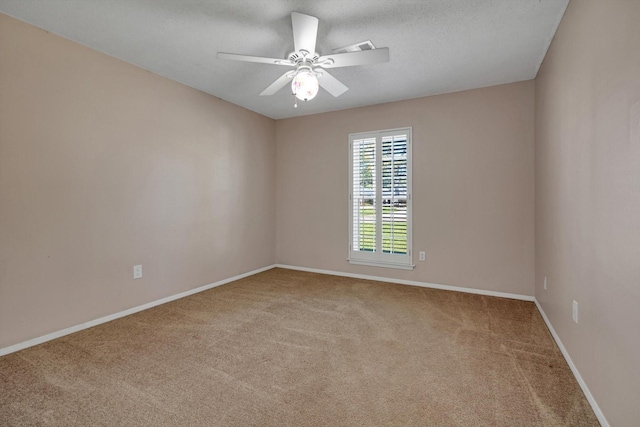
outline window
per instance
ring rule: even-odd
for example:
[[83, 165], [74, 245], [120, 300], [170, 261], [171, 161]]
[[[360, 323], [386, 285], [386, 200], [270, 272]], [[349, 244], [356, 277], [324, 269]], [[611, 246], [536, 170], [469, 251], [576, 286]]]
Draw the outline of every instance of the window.
[[353, 134], [349, 134], [350, 152], [350, 216], [349, 263], [409, 269], [413, 268], [411, 257], [411, 128]]

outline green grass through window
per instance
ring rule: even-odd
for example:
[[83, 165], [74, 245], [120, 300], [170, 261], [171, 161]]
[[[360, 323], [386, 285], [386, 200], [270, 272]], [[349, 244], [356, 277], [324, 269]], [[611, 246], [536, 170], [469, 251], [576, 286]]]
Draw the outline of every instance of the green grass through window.
[[[382, 253], [406, 254], [407, 250], [407, 225], [406, 221], [397, 221], [393, 222], [383, 220], [382, 225]], [[360, 230], [359, 251], [373, 251], [375, 248], [375, 242], [371, 239], [363, 236], [375, 236], [375, 224], [367, 223], [360, 223]]]

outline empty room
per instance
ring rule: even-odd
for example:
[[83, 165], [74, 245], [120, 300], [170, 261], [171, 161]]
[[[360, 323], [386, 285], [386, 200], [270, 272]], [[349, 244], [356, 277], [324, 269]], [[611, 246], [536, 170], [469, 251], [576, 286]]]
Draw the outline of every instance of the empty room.
[[248, 426], [382, 425], [409, 426], [640, 426], [640, 132], [640, 0], [0, 0], [0, 426]]

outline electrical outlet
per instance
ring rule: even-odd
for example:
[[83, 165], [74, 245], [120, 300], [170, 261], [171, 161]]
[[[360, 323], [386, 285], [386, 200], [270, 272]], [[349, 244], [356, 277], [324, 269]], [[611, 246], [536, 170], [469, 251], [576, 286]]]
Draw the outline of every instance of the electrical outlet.
[[573, 303], [573, 319], [576, 324], [578, 323], [578, 302], [574, 300]]
[[545, 275], [544, 280], [544, 290], [547, 290], [547, 278]]
[[425, 261], [426, 257], [426, 255], [424, 251], [420, 251], [419, 254], [419, 260], [421, 261]]
[[135, 265], [133, 268], [133, 279], [137, 279], [142, 278], [142, 265]]

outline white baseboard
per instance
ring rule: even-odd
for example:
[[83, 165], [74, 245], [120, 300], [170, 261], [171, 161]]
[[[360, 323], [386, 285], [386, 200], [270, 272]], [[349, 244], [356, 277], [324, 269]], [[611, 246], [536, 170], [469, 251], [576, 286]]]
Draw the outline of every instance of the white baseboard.
[[193, 289], [138, 306], [113, 314], [83, 323], [39, 337], [0, 349], [0, 356], [15, 352], [30, 347], [61, 337], [129, 315], [169, 302], [182, 298], [219, 286], [274, 268], [274, 264], [255, 270]]
[[318, 269], [280, 264], [276, 264], [275, 267], [279, 268], [303, 271], [324, 274], [354, 278], [392, 283], [445, 290], [491, 296], [534, 302], [535, 297], [526, 295], [514, 294], [478, 289], [428, 283], [424, 282], [391, 278], [350, 273]]
[[609, 427], [609, 424], [597, 403], [570, 357], [567, 351], [537, 299], [532, 296], [461, 287], [382, 277], [295, 266], [280, 264], [274, 264], [193, 289], [119, 312], [32, 339], [0, 349], [0, 356], [8, 354], [58, 338], [132, 314], [219, 286], [275, 268], [279, 268], [324, 274], [407, 285], [476, 294], [514, 299], [534, 302], [579, 384], [599, 421], [603, 427]]
[[591, 406], [602, 427], [608, 427], [610, 426], [604, 415], [580, 374], [555, 330], [539, 302], [536, 298], [535, 303], [546, 324], [569, 366], [571, 370], [578, 382], [589, 403]]

